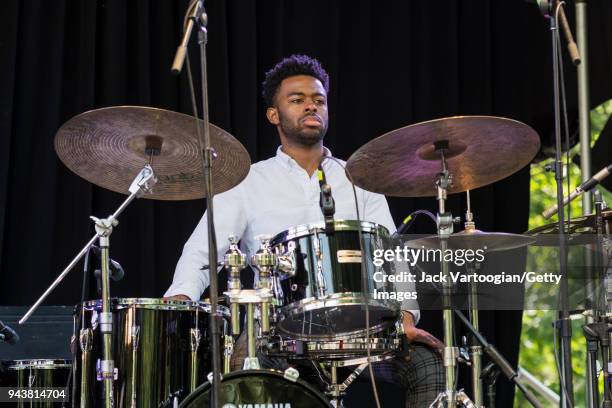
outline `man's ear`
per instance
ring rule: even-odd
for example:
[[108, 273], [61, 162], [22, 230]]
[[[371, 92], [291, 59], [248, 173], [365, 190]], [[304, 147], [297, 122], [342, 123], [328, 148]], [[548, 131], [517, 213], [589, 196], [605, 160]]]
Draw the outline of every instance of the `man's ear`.
[[269, 122], [274, 125], [278, 125], [280, 123], [277, 108], [273, 107], [268, 107], [266, 112], [266, 116]]

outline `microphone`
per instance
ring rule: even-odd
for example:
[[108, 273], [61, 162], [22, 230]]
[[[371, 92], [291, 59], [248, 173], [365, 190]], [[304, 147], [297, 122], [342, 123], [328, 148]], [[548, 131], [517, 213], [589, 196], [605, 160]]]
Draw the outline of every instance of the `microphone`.
[[[612, 164], [611, 164], [601, 170], [589, 179], [581, 184], [573, 191], [568, 196], [564, 198], [563, 205], [564, 206], [579, 196], [586, 192], [590, 191], [592, 189], [606, 178], [612, 173]], [[543, 212], [542, 215], [545, 219], [549, 219], [552, 215], [556, 213], [558, 209], [558, 205], [554, 205], [548, 209]]]
[[[580, 65], [581, 61], [581, 57], [576, 43], [574, 39], [565, 14], [563, 5], [559, 10], [559, 22], [566, 38], [568, 52], [573, 64], [576, 66]], [[554, 15], [554, 8], [556, 8], [559, 1], [557, 0], [525, 0], [525, 2], [537, 4], [543, 17], [550, 18], [553, 13]]]
[[11, 328], [7, 325], [5, 325], [1, 320], [0, 323], [0, 341], [4, 341], [12, 345], [16, 344], [20, 339], [19, 335]]
[[317, 176], [319, 181], [320, 191], [320, 206], [324, 217], [325, 223], [325, 229], [326, 235], [330, 235], [334, 233], [334, 221], [333, 217], [335, 213], [335, 202], [332, 196], [331, 189], [329, 185], [326, 181], [325, 174], [322, 167], [322, 159], [319, 163], [317, 172]]
[[[109, 277], [114, 281], [118, 281], [122, 280], [125, 274], [124, 270], [119, 262], [109, 258], [109, 270], [110, 274]], [[101, 259], [101, 249], [95, 245], [91, 245], [91, 249], [98, 259]]]

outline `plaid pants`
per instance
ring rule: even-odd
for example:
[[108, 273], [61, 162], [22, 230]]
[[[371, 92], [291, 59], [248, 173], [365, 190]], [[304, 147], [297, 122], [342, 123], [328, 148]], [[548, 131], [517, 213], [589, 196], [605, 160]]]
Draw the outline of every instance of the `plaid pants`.
[[[406, 392], [405, 408], [427, 408], [445, 388], [444, 370], [441, 355], [430, 348], [420, 344], [414, 343], [409, 346], [408, 357], [398, 357], [388, 360], [372, 364], [375, 380], [393, 384]], [[360, 377], [369, 378], [369, 370], [365, 369]]]
[[[444, 370], [441, 356], [430, 348], [421, 344], [415, 343], [409, 346], [407, 355], [372, 364], [375, 380], [391, 384], [405, 391], [405, 408], [428, 408], [438, 395], [445, 387]], [[246, 336], [244, 332], [238, 339], [233, 353], [231, 366], [232, 370], [241, 370], [243, 360], [246, 355]], [[285, 359], [270, 357], [258, 352], [258, 357], [262, 368], [269, 368], [283, 371], [290, 366]], [[311, 364], [298, 364], [297, 368], [300, 372], [300, 378], [310, 383], [316, 383], [316, 375]], [[367, 367], [360, 375], [357, 381], [361, 380], [361, 386], [365, 378], [369, 384], [369, 371]], [[345, 405], [344, 408], [363, 408]], [[381, 408], [395, 408], [398, 406], [388, 407], [384, 406]], [[358, 386], [353, 384], [348, 388], [349, 393], [352, 386]]]

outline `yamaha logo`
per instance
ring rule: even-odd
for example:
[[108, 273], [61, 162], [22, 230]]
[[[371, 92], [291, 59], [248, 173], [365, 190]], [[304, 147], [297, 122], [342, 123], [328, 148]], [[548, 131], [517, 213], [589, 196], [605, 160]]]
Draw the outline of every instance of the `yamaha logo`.
[[291, 408], [291, 403], [288, 402], [284, 403], [259, 403], [239, 404], [227, 403], [222, 406], [222, 408]]

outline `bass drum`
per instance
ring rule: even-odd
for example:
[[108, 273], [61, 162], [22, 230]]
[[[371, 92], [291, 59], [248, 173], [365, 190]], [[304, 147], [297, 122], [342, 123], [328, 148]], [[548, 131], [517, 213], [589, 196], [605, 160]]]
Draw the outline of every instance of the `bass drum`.
[[[275, 408], [331, 408], [332, 406], [327, 398], [308, 383], [298, 379], [294, 381], [286, 378], [282, 372], [271, 370], [245, 370], [224, 375], [220, 385], [220, 408], [258, 407]], [[210, 392], [211, 386], [209, 382], [198, 387], [195, 391], [182, 401], [179, 408], [208, 408], [210, 404]]]

